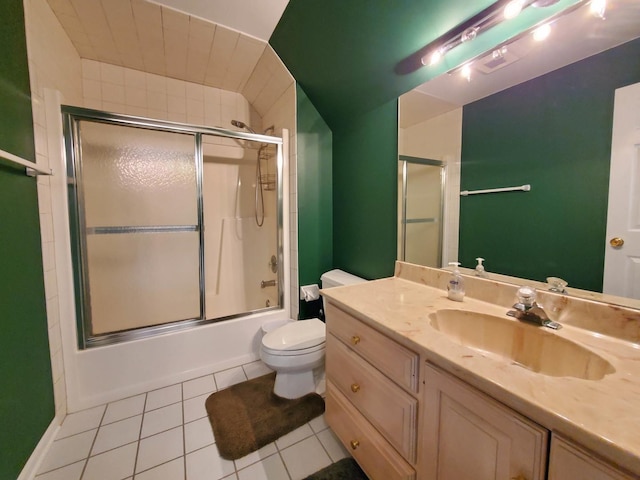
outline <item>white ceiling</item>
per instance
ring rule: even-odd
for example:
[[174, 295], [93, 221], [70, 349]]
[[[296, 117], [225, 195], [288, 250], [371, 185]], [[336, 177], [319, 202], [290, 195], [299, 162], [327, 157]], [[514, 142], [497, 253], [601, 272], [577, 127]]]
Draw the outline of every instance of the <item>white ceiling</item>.
[[193, 16], [202, 18], [252, 36], [267, 42], [273, 32], [287, 5], [290, 0], [150, 0], [155, 3], [173, 8]]
[[[513, 63], [489, 73], [482, 73], [476, 69], [472, 69], [471, 81], [468, 81], [456, 73], [442, 75], [425, 83], [407, 94], [408, 98], [401, 97], [400, 122], [402, 129], [446, 112], [446, 104], [451, 110], [488, 96], [508, 88], [629, 41], [640, 36], [640, 0], [610, 0], [605, 20], [593, 17], [586, 6], [561, 18], [553, 24], [551, 37], [541, 43], [535, 43], [528, 34], [508, 47], [509, 56], [513, 55]], [[421, 102], [438, 105], [434, 110], [410, 108], [412, 104], [418, 104], [420, 94], [434, 98]], [[476, 60], [476, 65], [490, 60], [490, 56]], [[631, 63], [638, 59], [629, 59]]]

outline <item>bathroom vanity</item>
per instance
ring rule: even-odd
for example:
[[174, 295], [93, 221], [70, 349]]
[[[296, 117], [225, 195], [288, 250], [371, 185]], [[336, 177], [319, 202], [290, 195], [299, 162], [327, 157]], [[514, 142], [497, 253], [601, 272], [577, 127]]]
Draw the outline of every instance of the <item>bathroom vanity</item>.
[[467, 295], [462, 303], [446, 299], [446, 271], [397, 262], [395, 277], [323, 291], [327, 321], [326, 362], [327, 384], [326, 421], [372, 480], [453, 480], [476, 479], [555, 480], [570, 479], [619, 480], [640, 478], [640, 311], [539, 291], [540, 303], [563, 328], [555, 332], [507, 317], [518, 287], [486, 279], [466, 278]]

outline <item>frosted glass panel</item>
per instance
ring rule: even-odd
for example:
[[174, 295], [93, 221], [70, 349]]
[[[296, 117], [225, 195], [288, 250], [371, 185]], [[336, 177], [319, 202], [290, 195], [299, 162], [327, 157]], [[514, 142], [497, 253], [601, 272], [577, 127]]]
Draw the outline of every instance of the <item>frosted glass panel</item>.
[[87, 262], [90, 291], [91, 329], [93, 335], [119, 331], [200, 317], [199, 266], [199, 232], [175, 232], [173, 233], [91, 235], [87, 237]]
[[195, 140], [193, 135], [151, 130], [86, 121], [80, 121], [83, 195], [86, 227], [120, 226], [185, 225], [197, 225], [197, 196], [195, 150]]
[[432, 267], [440, 267], [441, 250], [442, 208], [442, 183], [443, 167], [435, 165], [427, 165], [415, 163], [407, 163], [406, 206], [406, 235], [404, 239], [405, 253], [404, 259], [409, 262]]

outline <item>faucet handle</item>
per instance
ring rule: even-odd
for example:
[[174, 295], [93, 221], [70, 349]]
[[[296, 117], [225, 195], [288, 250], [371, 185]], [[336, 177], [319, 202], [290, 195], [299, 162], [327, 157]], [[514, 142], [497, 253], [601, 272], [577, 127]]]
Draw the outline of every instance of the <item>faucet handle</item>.
[[528, 286], [523, 286], [518, 289], [517, 293], [518, 303], [523, 305], [526, 309], [533, 307], [535, 304], [536, 296], [536, 292], [535, 288]]

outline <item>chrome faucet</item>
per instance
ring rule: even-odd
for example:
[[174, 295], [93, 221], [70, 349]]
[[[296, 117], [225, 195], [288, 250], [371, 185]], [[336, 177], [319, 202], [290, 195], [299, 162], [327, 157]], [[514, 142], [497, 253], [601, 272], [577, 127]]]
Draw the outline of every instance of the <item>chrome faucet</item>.
[[508, 311], [507, 315], [512, 316], [519, 320], [542, 326], [556, 330], [562, 328], [561, 324], [550, 320], [543, 307], [537, 304], [535, 300], [536, 296], [536, 290], [531, 287], [523, 286], [518, 291], [518, 302], [513, 305], [514, 310]]

